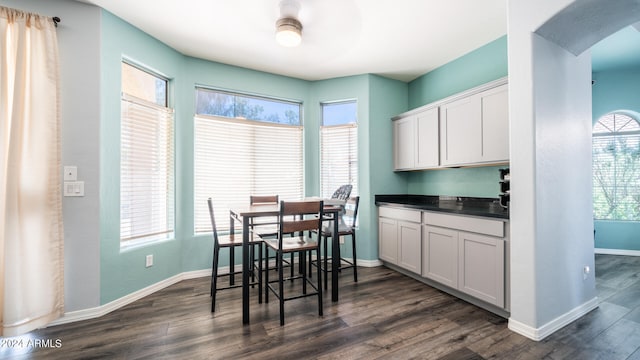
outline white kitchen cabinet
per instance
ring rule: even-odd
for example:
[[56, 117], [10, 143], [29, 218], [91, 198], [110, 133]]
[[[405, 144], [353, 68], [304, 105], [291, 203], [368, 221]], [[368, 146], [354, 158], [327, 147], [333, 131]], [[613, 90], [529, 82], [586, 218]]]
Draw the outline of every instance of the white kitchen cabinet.
[[379, 258], [394, 264], [398, 264], [398, 220], [384, 217], [379, 217]]
[[481, 153], [482, 143], [481, 133], [482, 129], [481, 118], [481, 105], [479, 95], [475, 95], [452, 102], [442, 106], [442, 123], [440, 136], [441, 140], [441, 163], [444, 165], [449, 165], [470, 164], [479, 161]]
[[421, 211], [401, 209], [381, 206], [379, 209], [379, 257], [380, 259], [401, 267], [418, 274], [421, 272]]
[[506, 84], [483, 92], [481, 97], [482, 105], [482, 153], [481, 162], [509, 162], [509, 128], [508, 105], [508, 88]]
[[394, 143], [394, 166], [395, 170], [410, 170], [414, 168], [415, 160], [415, 147], [416, 139], [415, 133], [416, 124], [415, 126], [416, 119], [415, 115], [393, 121]]
[[509, 233], [507, 223], [498, 219], [424, 211], [423, 220], [422, 276], [438, 282], [482, 301], [504, 309], [508, 309], [508, 301], [505, 295], [508, 287], [507, 280], [507, 259], [506, 252]]
[[505, 241], [500, 238], [465, 232], [459, 232], [458, 281], [458, 290], [462, 291], [479, 299], [499, 307], [505, 307]]
[[508, 283], [509, 277], [508, 257], [509, 231], [508, 222], [497, 218], [462, 215], [436, 211], [423, 211], [392, 206], [379, 206], [379, 258], [389, 264], [395, 265], [436, 283], [445, 285], [445, 291], [450, 291], [457, 296], [466, 297], [509, 311]]
[[436, 107], [417, 114], [416, 117], [416, 132], [417, 137], [415, 146], [416, 151], [414, 168], [420, 169], [435, 168], [439, 166], [439, 108]]
[[421, 226], [419, 223], [415, 223], [404, 221], [398, 221], [398, 249], [399, 253], [397, 266], [398, 265], [412, 272], [419, 274], [421, 271]]
[[442, 105], [440, 123], [440, 161], [443, 166], [455, 166], [500, 163], [509, 162], [509, 149], [508, 94], [507, 83]]
[[458, 231], [440, 227], [425, 225], [423, 229], [422, 262], [422, 276], [439, 282], [453, 288], [457, 288], [458, 284], [458, 258], [459, 254], [458, 247]]
[[439, 164], [439, 109], [435, 107], [395, 120], [393, 124], [394, 134], [394, 166], [395, 170], [411, 170], [433, 168], [437, 168]]

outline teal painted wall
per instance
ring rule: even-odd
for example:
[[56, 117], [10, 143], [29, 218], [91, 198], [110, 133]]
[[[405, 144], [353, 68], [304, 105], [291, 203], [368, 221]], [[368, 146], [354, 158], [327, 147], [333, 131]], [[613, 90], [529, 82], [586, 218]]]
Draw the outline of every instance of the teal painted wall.
[[[600, 117], [610, 112], [619, 111], [636, 112], [636, 117], [640, 112], [640, 102], [637, 97], [640, 92], [640, 68], [634, 68], [594, 73], [592, 78], [596, 81], [593, 86], [592, 105], [593, 122], [595, 123]], [[595, 235], [595, 247], [605, 249], [630, 250], [640, 251], [640, 223], [629, 221], [594, 221]]]
[[505, 35], [428, 73], [414, 80], [409, 83], [409, 109], [413, 109], [488, 82], [507, 76], [507, 39]]
[[[507, 37], [503, 36], [483, 46], [416, 79], [409, 83], [409, 108], [412, 109], [447, 97], [485, 83], [507, 76]], [[433, 170], [425, 171], [407, 173], [407, 192], [413, 194], [488, 197], [496, 198], [499, 193], [499, 169], [504, 167], [494, 167], [487, 167]]]
[[363, 137], [368, 143], [368, 164], [362, 166], [368, 166], [368, 178], [362, 181], [368, 181], [369, 197], [362, 200], [370, 212], [370, 216], [365, 219], [361, 218], [360, 229], [368, 229], [368, 234], [363, 234], [358, 241], [359, 259], [363, 248], [369, 253], [367, 259], [378, 259], [378, 235], [377, 208], [374, 201], [375, 194], [398, 194], [407, 193], [407, 176], [403, 173], [397, 173], [393, 171], [392, 130], [391, 118], [396, 115], [407, 110], [408, 98], [408, 84], [398, 81], [374, 75], [369, 75], [369, 92], [370, 106], [368, 136]]
[[[312, 151], [305, 151], [307, 164], [312, 164], [306, 184], [308, 195], [320, 195], [320, 153], [314, 149], [319, 149], [319, 129], [321, 122], [321, 112], [320, 103], [334, 101], [353, 99], [357, 100], [358, 142], [358, 159], [359, 163], [358, 176], [358, 188], [361, 198], [359, 214], [359, 220], [360, 226], [357, 231], [356, 235], [359, 259], [376, 259], [375, 255], [368, 251], [369, 229], [372, 218], [369, 199], [368, 176], [369, 171], [368, 164], [369, 152], [367, 135], [370, 124], [369, 98], [368, 94], [369, 84], [369, 79], [367, 75], [361, 75], [316, 81], [311, 84], [310, 106], [307, 108], [305, 128], [311, 125], [307, 144]], [[343, 246], [342, 254], [347, 257], [351, 256], [350, 246]]]
[[[155, 245], [121, 251], [119, 228], [120, 125], [121, 61], [124, 56], [146, 65], [171, 79], [173, 89], [179, 87], [183, 60], [183, 56], [104, 10], [102, 19], [101, 82], [101, 114], [100, 137], [101, 141], [100, 170], [101, 188], [100, 192], [101, 234], [100, 256], [101, 262], [101, 305], [180, 273], [182, 268], [180, 258], [174, 255], [180, 253], [180, 243], [175, 240], [166, 241]], [[154, 254], [154, 266], [145, 269], [145, 255]], [[176, 123], [180, 123], [183, 112], [181, 104], [176, 104]]]
[[497, 198], [500, 190], [499, 185], [499, 173], [498, 169], [504, 168], [509, 166], [489, 166], [483, 167], [434, 170], [411, 173], [408, 178], [409, 183], [408, 185], [409, 193], [413, 194], [482, 197]]
[[593, 74], [592, 78], [595, 82], [592, 87], [592, 111], [594, 124], [601, 116], [614, 111], [625, 110], [635, 111], [640, 114], [640, 102], [637, 95], [640, 94], [640, 68], [600, 72]]

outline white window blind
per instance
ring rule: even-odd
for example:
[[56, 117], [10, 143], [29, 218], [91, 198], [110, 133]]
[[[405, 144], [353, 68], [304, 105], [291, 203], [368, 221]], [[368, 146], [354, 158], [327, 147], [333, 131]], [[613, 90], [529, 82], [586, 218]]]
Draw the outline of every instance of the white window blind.
[[299, 125], [287, 125], [203, 115], [197, 115], [194, 120], [195, 143], [194, 158], [194, 228], [195, 233], [211, 232], [211, 226], [206, 201], [209, 196], [213, 199], [217, 228], [224, 231], [229, 229], [229, 204], [248, 203], [250, 195], [279, 195], [281, 200], [292, 200], [301, 199], [303, 195], [303, 128]]
[[121, 166], [120, 189], [120, 236], [123, 244], [129, 244], [134, 241], [148, 241], [171, 238], [174, 233], [174, 155], [173, 110], [123, 93], [121, 104]]
[[624, 114], [613, 113], [602, 116], [593, 128], [593, 186], [594, 218], [600, 220], [623, 220], [640, 221], [640, 125], [638, 121]]
[[358, 181], [357, 177], [358, 171], [357, 148], [357, 124], [353, 123], [345, 125], [322, 126], [320, 131], [321, 151], [321, 187], [322, 197], [329, 198], [338, 187], [345, 184], [350, 184], [353, 186], [351, 196], [358, 195]]

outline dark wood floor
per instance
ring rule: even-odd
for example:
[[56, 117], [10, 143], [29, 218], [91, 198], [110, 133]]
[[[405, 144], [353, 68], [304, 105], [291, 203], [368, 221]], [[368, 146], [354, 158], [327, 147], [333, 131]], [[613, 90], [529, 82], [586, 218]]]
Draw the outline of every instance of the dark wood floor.
[[467, 360], [476, 359], [640, 359], [640, 257], [596, 255], [597, 285], [601, 302], [599, 308], [540, 342], [535, 342], [508, 330], [506, 320], [395, 272], [383, 267], [359, 269], [359, 283], [353, 283], [350, 270], [341, 275], [341, 300], [331, 304], [329, 296], [325, 296], [324, 317], [318, 317], [315, 298], [308, 298], [286, 303], [286, 326], [279, 327], [277, 302], [258, 304], [255, 295], [251, 310], [251, 326], [241, 327], [240, 289], [219, 292], [219, 307], [215, 314], [210, 313], [209, 282], [204, 278], [183, 281], [100, 318], [42, 329], [21, 338], [61, 344], [59, 348], [43, 347], [0, 347], [1, 359], [236, 359], [435, 359]]

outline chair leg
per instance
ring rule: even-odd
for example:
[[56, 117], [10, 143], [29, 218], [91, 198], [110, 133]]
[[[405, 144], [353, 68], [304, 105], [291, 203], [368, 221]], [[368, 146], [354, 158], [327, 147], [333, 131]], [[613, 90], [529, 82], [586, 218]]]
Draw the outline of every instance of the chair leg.
[[329, 239], [327, 236], [323, 236], [323, 240], [324, 252], [324, 259], [323, 257], [324, 267], [323, 269], [324, 273], [324, 288], [327, 289], [328, 287], [328, 243]]
[[229, 283], [232, 287], [235, 283], [235, 251], [234, 246], [230, 246], [232, 247], [229, 247], [229, 255], [230, 257], [229, 264], [230, 269], [229, 270]]
[[[263, 246], [262, 242], [257, 244], [258, 248], [258, 284], [259, 302], [261, 305], [262, 301], [262, 292], [263, 288], [262, 287], [263, 283], [262, 281], [263, 277], [262, 273], [263, 271], [262, 264], [263, 250]], [[255, 262], [252, 262], [252, 268], [255, 264]]]
[[357, 282], [357, 263], [356, 244], [356, 238], [355, 231], [354, 231], [351, 236], [352, 236], [352, 252], [353, 260], [352, 258], [353, 266], [354, 282]]
[[212, 268], [211, 291], [212, 303], [211, 308], [211, 312], [215, 312], [215, 304], [217, 288], [218, 269], [219, 253], [219, 247], [214, 245], [214, 250]]
[[[318, 266], [317, 269], [317, 273], [318, 273], [317, 277], [318, 281], [317, 284], [318, 302], [319, 312], [319, 316], [323, 316], [322, 291], [322, 270], [320, 266]], [[319, 259], [320, 253], [320, 248], [319, 245], [316, 249], [316, 254]]]
[[289, 281], [293, 282], [294, 281], [293, 277], [294, 277], [294, 255], [293, 251], [290, 255], [290, 274], [291, 280]]
[[269, 248], [265, 246], [265, 251], [266, 255], [264, 261], [265, 261], [264, 270], [265, 268], [264, 275], [265, 277], [264, 282], [264, 286], [265, 294], [264, 292], [265, 299], [265, 303], [269, 303], [269, 291], [270, 293], [269, 286]]
[[[279, 280], [278, 278], [279, 287], [278, 291], [279, 295], [279, 303], [280, 321], [280, 325], [283, 326], [284, 324], [284, 271], [282, 266], [283, 264], [283, 252], [278, 251], [277, 257], [277, 261], [279, 264]], [[293, 262], [292, 265], [293, 268]]]
[[[251, 277], [251, 282], [254, 283], [255, 283], [256, 279], [255, 278], [254, 264], [255, 258], [255, 252], [254, 245], [250, 245], [249, 248], [249, 260], [251, 265], [250, 269]], [[252, 288], [254, 287], [252, 284]]]
[[307, 294], [307, 287], [306, 266], [306, 253], [301, 251], [298, 255], [298, 256], [300, 263], [300, 267], [302, 274], [302, 278], [303, 294]]

